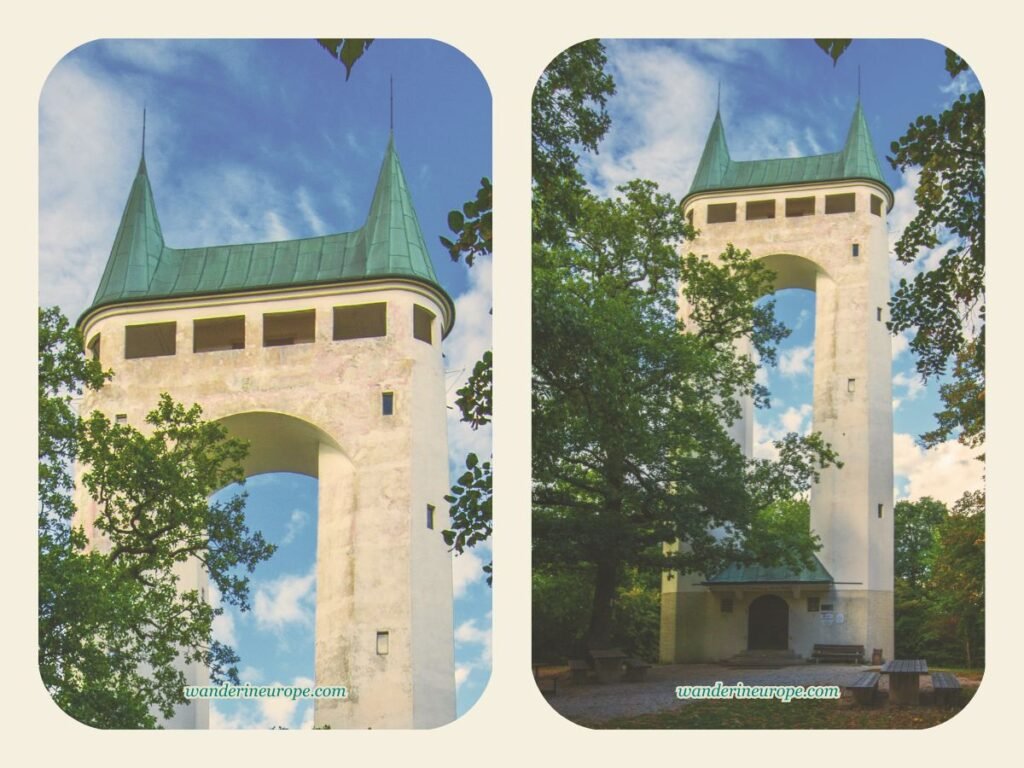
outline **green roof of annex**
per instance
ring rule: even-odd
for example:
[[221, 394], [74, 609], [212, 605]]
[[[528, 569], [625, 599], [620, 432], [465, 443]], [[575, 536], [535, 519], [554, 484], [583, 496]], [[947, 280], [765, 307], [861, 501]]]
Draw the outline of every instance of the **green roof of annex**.
[[752, 564], [746, 565], [734, 564], [727, 567], [723, 571], [708, 578], [703, 584], [710, 586], [756, 584], [833, 584], [833, 578], [817, 557], [813, 555], [809, 565], [794, 568], [783, 565], [771, 566]]
[[747, 189], [857, 179], [877, 182], [886, 190], [890, 210], [893, 202], [892, 190], [884, 180], [863, 111], [858, 99], [843, 149], [837, 152], [813, 156], [741, 161], [733, 160], [729, 153], [720, 112], [716, 112], [693, 182], [684, 200], [700, 192]]
[[165, 244], [143, 153], [103, 275], [91, 305], [82, 313], [79, 322], [100, 307], [122, 303], [389, 278], [407, 279], [434, 287], [446, 303], [454, 320], [454, 304], [437, 279], [392, 138], [390, 136], [365, 224], [356, 231], [291, 240], [178, 249]]

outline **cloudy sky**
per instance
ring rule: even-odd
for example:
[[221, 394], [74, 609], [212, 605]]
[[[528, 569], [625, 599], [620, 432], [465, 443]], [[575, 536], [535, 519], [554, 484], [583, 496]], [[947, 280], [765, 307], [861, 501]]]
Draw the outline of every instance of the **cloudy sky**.
[[[283, 239], [354, 230], [363, 224], [389, 136], [389, 77], [394, 76], [395, 142], [438, 277], [456, 302], [457, 324], [444, 345], [449, 401], [490, 341], [490, 262], [479, 260], [471, 270], [452, 262], [437, 240], [447, 229], [447, 212], [474, 196], [482, 176], [491, 176], [491, 107], [488, 87], [474, 65], [453, 48], [433, 41], [376, 40], [345, 82], [343, 68], [311, 40], [267, 41], [109, 41], [92, 42], [71, 52], [53, 68], [40, 98], [40, 304], [60, 306], [73, 320], [88, 306], [101, 276], [139, 160], [144, 106], [147, 112], [146, 160], [165, 240], [174, 248]], [[281, 549], [252, 579], [252, 612], [226, 614], [215, 629], [221, 638], [231, 641], [242, 657], [242, 682], [300, 684], [313, 678], [313, 636], [316, 482], [299, 476], [275, 475], [249, 481], [249, 519]], [[479, 567], [491, 557], [486, 547], [453, 559], [456, 596], [456, 675], [459, 713], [471, 706], [485, 687], [490, 671], [491, 596]], [[224, 728], [309, 727], [311, 704], [274, 701], [215, 704], [211, 725]], [[471, 432], [449, 412], [450, 465], [458, 471], [468, 450], [490, 455], [490, 429]]]
[[[722, 118], [731, 155], [738, 160], [821, 154], [841, 150], [857, 98], [859, 66], [861, 101], [886, 180], [895, 193], [895, 205], [889, 216], [891, 245], [915, 213], [916, 174], [893, 172], [884, 158], [889, 146], [919, 114], [937, 114], [964, 90], [975, 90], [979, 84], [969, 72], [951, 81], [944, 68], [944, 48], [921, 40], [856, 40], [836, 65], [810, 40], [750, 40], [638, 41], [608, 40], [605, 46], [618, 93], [608, 102], [613, 125], [596, 155], [585, 158], [587, 180], [599, 193], [612, 195], [616, 186], [632, 178], [650, 178], [678, 199], [688, 191], [715, 113], [720, 84]], [[969, 451], [953, 441], [925, 451], [915, 438], [932, 427], [939, 406], [937, 381], [923, 383], [916, 374], [906, 336], [893, 339], [894, 458], [897, 500], [931, 495], [951, 505], [964, 491], [982, 486], [982, 466]], [[779, 366], [761, 372], [772, 393], [772, 409], [758, 412], [755, 427], [756, 455], [771, 456], [771, 441], [790, 431], [805, 432], [811, 430], [814, 300], [812, 292], [793, 289], [777, 294], [777, 313], [793, 333], [781, 346]], [[927, 266], [947, 247], [941, 244], [911, 266], [891, 260], [893, 284]]]

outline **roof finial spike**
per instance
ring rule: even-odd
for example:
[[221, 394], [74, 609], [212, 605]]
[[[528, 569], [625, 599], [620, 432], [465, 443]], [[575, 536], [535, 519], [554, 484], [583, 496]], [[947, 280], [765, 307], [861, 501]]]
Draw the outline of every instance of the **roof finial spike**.
[[721, 81], [719, 78], [718, 83], [717, 104], [716, 108], [716, 112], [720, 112], [721, 94]]
[[393, 136], [394, 124], [394, 99], [393, 76], [389, 76], [390, 92], [390, 110], [389, 131]]
[[857, 102], [859, 103], [861, 99], [861, 68], [859, 64], [857, 72], [858, 73], [857, 88]]
[[141, 156], [143, 161], [145, 156], [145, 145], [146, 123], [146, 107], [144, 103], [143, 115], [142, 128], [142, 137]]

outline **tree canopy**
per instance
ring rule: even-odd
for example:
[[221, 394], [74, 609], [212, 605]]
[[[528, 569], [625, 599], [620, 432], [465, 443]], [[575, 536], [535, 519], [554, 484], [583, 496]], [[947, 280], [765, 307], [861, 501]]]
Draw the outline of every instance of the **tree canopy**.
[[[554, 61], [542, 77], [534, 96], [533, 392], [534, 566], [593, 567], [595, 589], [586, 640], [593, 646], [608, 642], [612, 635], [612, 603], [626, 568], [713, 573], [732, 561], [806, 562], [815, 547], [808, 530], [778, 524], [782, 518], [760, 512], [805, 490], [837, 457], [817, 434], [802, 439], [793, 433], [779, 443], [778, 461], [747, 460], [726, 429], [740, 414], [741, 397], [763, 398], [765, 392], [755, 384], [755, 362], [737, 351], [737, 340], [746, 338], [764, 361], [773, 361], [776, 343], [788, 332], [774, 319], [772, 302], [754, 303], [771, 288], [772, 273], [735, 247], [714, 256], [681, 253], [681, 245], [694, 234], [676, 202], [650, 181], [636, 180], [620, 187], [617, 199], [601, 200], [588, 190], [577, 167], [578, 151], [594, 150], [609, 124], [604, 104], [613, 91], [600, 42], [591, 41], [572, 47]], [[681, 296], [687, 307], [685, 317], [677, 311]], [[666, 552], [665, 542], [680, 543]]]
[[[237, 495], [224, 502], [209, 502], [210, 493], [243, 478], [240, 464], [248, 449], [241, 441], [228, 438], [222, 426], [202, 420], [200, 407], [185, 408], [165, 395], [148, 415], [146, 434], [126, 424], [113, 424], [99, 412], [83, 417], [76, 415], [72, 400], [86, 389], [98, 389], [110, 375], [83, 354], [81, 336], [55, 308], [40, 312], [39, 353], [39, 667], [44, 684], [59, 706], [82, 723], [105, 728], [151, 728], [185, 702], [183, 663], [196, 662], [208, 667], [213, 682], [238, 682], [235, 651], [212, 638], [213, 619], [224, 611], [198, 590], [180, 590], [177, 567], [195, 558], [204, 565], [224, 602], [248, 609], [248, 573], [276, 549], [247, 528], [243, 518], [244, 496]], [[89, 542], [82, 527], [75, 525], [71, 471], [75, 461], [84, 462], [83, 486], [98, 503], [95, 540]]]

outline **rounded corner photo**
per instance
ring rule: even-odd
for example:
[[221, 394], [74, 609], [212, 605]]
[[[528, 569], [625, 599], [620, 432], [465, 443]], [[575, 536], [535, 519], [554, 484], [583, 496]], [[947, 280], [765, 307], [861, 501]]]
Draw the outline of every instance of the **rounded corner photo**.
[[64, 713], [89, 726], [110, 729], [418, 729], [445, 726], [471, 708], [486, 686], [491, 667], [491, 96], [479, 69], [457, 49], [433, 40], [352, 39], [97, 40], [74, 49], [53, 68], [40, 95], [39, 670], [45, 688]]
[[576, 724], [601, 729], [917, 729], [948, 721], [974, 697], [985, 668], [985, 569], [985, 171], [984, 96], [974, 73], [958, 54], [930, 41], [887, 39], [611, 39], [580, 42], [551, 61], [533, 96], [533, 363], [532, 660], [536, 685], [554, 711]]

